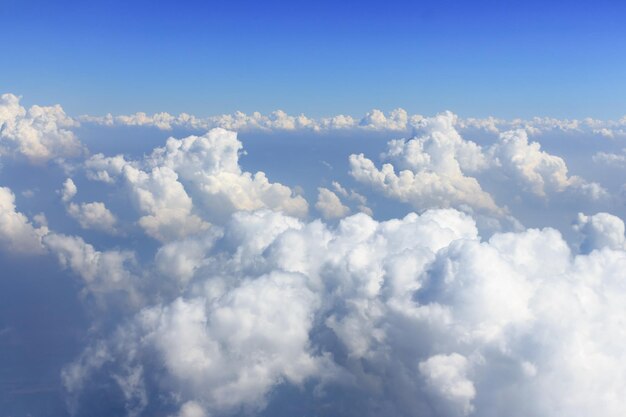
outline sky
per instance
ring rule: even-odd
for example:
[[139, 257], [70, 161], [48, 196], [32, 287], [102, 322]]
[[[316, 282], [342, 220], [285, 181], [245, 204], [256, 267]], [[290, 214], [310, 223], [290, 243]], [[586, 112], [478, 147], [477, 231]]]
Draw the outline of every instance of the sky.
[[51, 2], [0, 0], [0, 341], [0, 417], [624, 417], [626, 393], [626, 144], [624, 6], [615, 2], [359, 2]]
[[626, 93], [622, 77], [626, 63], [626, 31], [621, 20], [626, 6], [618, 1], [522, 2], [515, 1], [371, 2], [184, 1], [180, 2], [65, 1], [58, 2], [3, 0], [0, 4], [2, 45], [0, 51], [6, 63], [0, 69], [1, 90], [23, 95], [27, 104], [52, 104], [60, 100], [71, 115], [139, 112], [185, 112], [203, 116], [220, 113], [282, 110], [319, 116], [334, 114], [361, 114], [372, 108], [390, 110], [400, 106], [413, 113], [430, 114], [449, 109], [467, 117], [529, 117], [533, 116], [619, 118], [625, 114]]

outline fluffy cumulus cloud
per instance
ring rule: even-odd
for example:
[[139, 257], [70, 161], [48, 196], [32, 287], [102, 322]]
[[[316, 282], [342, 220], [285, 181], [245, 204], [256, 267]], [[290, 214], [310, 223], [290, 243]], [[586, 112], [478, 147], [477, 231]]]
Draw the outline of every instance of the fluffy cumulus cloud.
[[164, 147], [157, 148], [141, 161], [126, 161], [123, 156], [107, 157], [101, 154], [95, 155], [86, 161], [87, 178], [113, 184], [118, 179], [123, 182], [138, 210], [142, 215], [138, 222], [148, 235], [163, 241], [168, 241], [207, 229], [211, 223], [223, 223], [231, 213], [240, 210], [252, 210], [267, 208], [302, 217], [308, 213], [308, 204], [304, 198], [295, 194], [290, 188], [278, 183], [271, 183], [263, 172], [251, 173], [243, 171], [239, 166], [238, 159], [242, 146], [235, 133], [218, 128], [200, 136], [190, 136], [183, 139], [170, 138]]
[[574, 224], [574, 228], [579, 232], [583, 238], [580, 249], [584, 252], [589, 252], [596, 249], [608, 248], [615, 249], [626, 249], [625, 230], [625, 226], [623, 220], [615, 216], [608, 213], [598, 213], [589, 217], [579, 212], [577, 220]]
[[477, 393], [471, 380], [467, 379], [466, 375], [468, 366], [468, 360], [463, 356], [456, 353], [448, 355], [435, 355], [419, 363], [419, 372], [424, 377], [427, 387], [432, 390], [434, 394], [442, 399], [445, 405], [440, 411], [447, 415], [469, 415], [473, 410], [472, 401]]
[[571, 190], [585, 194], [594, 199], [605, 197], [607, 193], [599, 184], [588, 182], [577, 176], [569, 176], [565, 161], [561, 158], [541, 150], [539, 142], [529, 142], [527, 133], [523, 130], [514, 130], [501, 134], [500, 141], [489, 149], [490, 156], [493, 160], [493, 164], [502, 170], [504, 174], [512, 178], [529, 191], [539, 196], [545, 196], [549, 193], [558, 193], [567, 190]]
[[42, 163], [55, 158], [65, 158], [80, 155], [83, 151], [82, 146], [71, 129], [78, 125], [75, 120], [67, 116], [59, 105], [48, 107], [34, 105], [28, 111], [20, 105], [18, 96], [3, 93], [0, 97], [0, 155], [21, 156], [34, 163]]
[[9, 252], [21, 254], [36, 253], [41, 253], [43, 249], [41, 239], [48, 231], [46, 226], [37, 227], [22, 213], [17, 210], [15, 203], [15, 196], [11, 189], [4, 187], [0, 187], [0, 247]]
[[[575, 255], [558, 232], [552, 229], [496, 234], [486, 240], [480, 238], [472, 218], [455, 210], [437, 210], [380, 223], [361, 213], [344, 219], [334, 228], [317, 221], [306, 223], [271, 211], [236, 215], [220, 236], [213, 236], [210, 245], [189, 238], [169, 251], [189, 252], [196, 244], [195, 264], [177, 295], [144, 307], [106, 339], [98, 339], [67, 371], [67, 385], [76, 395], [95, 378], [109, 377], [123, 388], [132, 382], [141, 392], [129, 396], [159, 402], [174, 415], [228, 415], [241, 412], [260, 412], [273, 397], [269, 393], [285, 385], [298, 386], [334, 415], [509, 416], [548, 415], [586, 416], [592, 413], [618, 417], [623, 411], [621, 399], [626, 392], [622, 324], [626, 295], [621, 273], [626, 266], [622, 223], [606, 216], [581, 217], [582, 234], [596, 237], [585, 253]], [[342, 402], [356, 395], [362, 400], [346, 409]], [[140, 381], [135, 380], [137, 373], [129, 369], [142, 369]], [[99, 372], [106, 362], [109, 374]], [[129, 410], [138, 402], [127, 400]], [[154, 360], [162, 366], [150, 367]]]
[[606, 189], [597, 183], [587, 181], [578, 176], [568, 174], [568, 169], [564, 159], [543, 151], [539, 143], [529, 141], [527, 131], [520, 129], [500, 133], [498, 140], [486, 149], [469, 140], [464, 139], [457, 130], [458, 120], [454, 114], [446, 112], [431, 118], [424, 118], [419, 121], [417, 135], [411, 139], [398, 139], [389, 141], [387, 151], [380, 156], [385, 162], [380, 168], [363, 154], [351, 154], [350, 159], [350, 174], [359, 182], [365, 184], [391, 198], [408, 203], [420, 210], [439, 207], [453, 207], [502, 216], [506, 216], [506, 209], [496, 203], [496, 193], [484, 189], [478, 179], [480, 175], [497, 178], [527, 193], [543, 198], [566, 192], [594, 200], [599, 200], [608, 197]]
[[499, 209], [490, 194], [484, 191], [477, 180], [465, 173], [480, 170], [486, 165], [485, 158], [479, 146], [470, 141], [465, 141], [454, 128], [456, 117], [451, 113], [443, 113], [433, 118], [423, 120], [421, 124], [424, 133], [411, 140], [393, 140], [388, 143], [388, 152], [383, 155], [383, 159], [390, 161], [379, 168], [369, 159], [362, 154], [354, 154], [350, 156], [351, 175], [358, 181], [368, 185], [390, 197], [409, 203], [420, 209], [466, 205], [482, 210], [497, 213]]
[[117, 220], [113, 213], [101, 202], [91, 202], [89, 203], [82, 203], [78, 204], [74, 203], [70, 203], [67, 209], [69, 215], [78, 221], [81, 227], [85, 229], [90, 229], [99, 230], [111, 234], [116, 234], [117, 232], [116, 226]]
[[63, 202], [68, 202], [74, 198], [78, 191], [76, 186], [74, 182], [71, 178], [67, 178], [64, 182], [61, 189], [59, 193]]
[[184, 236], [208, 228], [209, 224], [193, 213], [193, 203], [191, 198], [187, 193], [183, 185], [179, 182], [177, 173], [168, 167], [156, 167], [147, 172], [129, 165], [124, 168], [124, 179], [131, 196], [137, 208], [143, 215], [139, 218], [138, 222], [148, 235], [156, 239], [165, 241]]
[[[0, 186], [0, 250], [3, 262], [13, 263], [15, 254], [52, 262], [51, 280], [61, 274], [71, 275], [87, 328], [77, 339], [81, 346], [57, 356], [73, 360], [53, 366], [61, 370], [62, 391], [72, 415], [108, 415], [190, 417], [249, 415], [403, 416], [488, 417], [624, 416], [626, 389], [626, 333], [623, 324], [626, 313], [626, 242], [623, 205], [599, 184], [582, 178], [566, 158], [541, 147], [540, 133], [555, 131], [587, 134], [598, 146], [595, 162], [622, 164], [619, 133], [626, 121], [461, 119], [448, 111], [432, 117], [412, 116], [400, 108], [389, 113], [373, 110], [361, 119], [345, 116], [316, 119], [277, 111], [269, 115], [238, 113], [206, 119], [165, 114], [82, 118], [82, 122], [204, 130], [182, 138], [172, 138], [139, 156], [96, 153], [89, 157], [71, 131], [77, 124], [58, 107], [22, 108], [16, 96], [4, 95], [0, 101], [0, 145], [2, 158], [15, 157], [1, 172], [13, 190]], [[321, 132], [334, 129], [387, 132], [389, 141], [378, 161], [360, 140], [346, 155], [344, 175], [333, 179], [295, 177], [289, 186], [274, 182], [263, 172], [247, 172], [239, 165], [243, 147], [235, 132], [223, 128]], [[545, 209], [544, 228], [524, 228], [512, 218], [532, 204]], [[19, 164], [66, 158], [77, 154], [80, 159], [33, 169]], [[468, 140], [476, 131], [488, 132], [490, 140]], [[49, 177], [21, 181], [16, 172]], [[554, 229], [547, 223], [556, 218], [567, 218]], [[303, 196], [308, 190], [314, 210]], [[491, 221], [503, 227], [481, 227]], [[591, 202], [602, 209], [587, 210]]]
[[373, 212], [368, 205], [367, 198], [363, 195], [357, 192], [353, 189], [348, 190], [344, 187], [337, 181], [333, 181], [332, 185], [335, 195], [342, 197], [346, 204], [352, 203], [355, 207], [357, 211], [365, 213], [373, 217]]
[[339, 218], [343, 217], [349, 213], [350, 209], [342, 203], [339, 197], [332, 191], [324, 187], [320, 187], [318, 190], [318, 199], [315, 205], [315, 207], [325, 219]]
[[102, 231], [113, 235], [118, 233], [117, 226], [117, 219], [113, 213], [109, 210], [103, 202], [98, 202], [82, 203], [78, 204], [70, 201], [74, 198], [78, 191], [73, 179], [69, 178], [64, 181], [62, 188], [58, 191], [61, 196], [62, 201], [67, 204], [66, 210], [68, 214], [78, 222], [82, 228]]
[[85, 285], [85, 292], [90, 292], [99, 295], [115, 292], [127, 293], [134, 301], [136, 297], [135, 286], [136, 279], [132, 271], [135, 264], [135, 256], [133, 252], [113, 250], [107, 251], [97, 251], [92, 244], [87, 243], [80, 237], [53, 233], [49, 233], [43, 239], [44, 246], [58, 258], [60, 265], [80, 277]]

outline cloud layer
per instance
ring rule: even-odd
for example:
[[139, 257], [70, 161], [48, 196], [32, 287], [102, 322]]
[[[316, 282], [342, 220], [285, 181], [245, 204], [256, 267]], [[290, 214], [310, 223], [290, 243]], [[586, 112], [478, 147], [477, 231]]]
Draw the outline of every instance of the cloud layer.
[[[274, 388], [287, 384], [311, 388], [314, 400], [338, 412], [342, 398], [359, 393], [361, 405], [339, 415], [538, 415], [622, 415], [621, 397], [626, 393], [624, 354], [620, 347], [626, 294], [621, 273], [626, 265], [622, 220], [605, 215], [581, 221], [583, 234], [585, 254], [574, 255], [558, 232], [551, 229], [499, 234], [481, 240], [470, 217], [454, 210], [438, 210], [380, 223], [361, 213], [343, 220], [333, 229], [318, 221], [306, 223], [269, 211], [235, 215], [217, 244], [222, 250], [204, 247], [197, 240], [182, 241], [175, 251], [198, 253], [184, 289], [170, 301], [145, 306], [107, 339], [99, 340], [65, 371], [65, 383], [72, 393], [89, 384], [103, 354], [96, 346], [104, 348], [108, 371], [122, 391], [131, 385], [135, 391], [123, 394], [130, 412], [137, 405], [135, 398], [155, 399], [176, 392], [165, 404], [172, 407], [180, 403], [181, 413], [192, 405], [208, 415], [263, 411]], [[153, 361], [163, 364], [158, 372], [152, 366]], [[157, 380], [163, 388], [152, 390]]]
[[[626, 243], [623, 198], [609, 193], [625, 185], [614, 173], [623, 168], [623, 144], [619, 143], [624, 121], [610, 122], [543, 119], [517, 121], [462, 119], [448, 111], [432, 117], [412, 116], [400, 108], [387, 114], [375, 109], [359, 120], [348, 116], [315, 119], [276, 112], [268, 116], [237, 114], [204, 119], [168, 114], [71, 118], [59, 106], [22, 108], [17, 97], [6, 93], [0, 100], [0, 158], [3, 183], [0, 187], [0, 253], [7, 266], [15, 268], [18, 262], [50, 264], [50, 276], [71, 277], [87, 326], [72, 360], [56, 364], [58, 383], [70, 414], [186, 417], [248, 415], [512, 417], [623, 416], [626, 384], [623, 319], [626, 315]], [[159, 143], [142, 143], [141, 153], [91, 152], [78, 139], [79, 121], [105, 130], [120, 125], [181, 131]], [[289, 165], [284, 154], [256, 162], [263, 170], [244, 165], [245, 131], [266, 132], [268, 148], [272, 131], [309, 131], [305, 149], [289, 146]], [[303, 176], [297, 168], [303, 153], [314, 152], [323, 133], [339, 128], [353, 136], [353, 142], [334, 142], [326, 149], [319, 177]], [[585, 136], [587, 148], [567, 149], [541, 135], [559, 131]], [[360, 134], [374, 132], [385, 138], [368, 148]], [[539, 218], [543, 227], [525, 228], [522, 223]], [[341, 150], [344, 165], [335, 162]]]
[[[378, 109], [373, 109], [361, 117], [340, 114], [326, 117], [314, 118], [302, 114], [295, 116], [278, 109], [267, 115], [256, 112], [249, 114], [238, 112], [202, 118], [184, 113], [177, 115], [161, 112], [150, 115], [140, 112], [131, 115], [81, 116], [77, 118], [80, 122], [109, 126], [122, 126], [153, 127], [163, 130], [179, 128], [203, 131], [218, 127], [230, 130], [241, 131], [304, 131], [321, 132], [355, 130], [364, 131], [384, 131], [409, 132], [416, 128], [420, 128], [427, 116], [416, 114], [411, 115], [405, 109], [397, 108], [386, 113]], [[510, 120], [491, 117], [481, 118], [456, 118], [456, 127], [460, 130], [469, 132], [476, 131], [495, 133], [521, 129], [532, 135], [541, 135], [547, 133], [582, 133], [602, 138], [613, 139], [626, 137], [626, 116], [616, 120], [602, 120], [590, 118], [580, 119], [561, 119], [546, 117], [536, 117], [529, 119], [514, 119]]]

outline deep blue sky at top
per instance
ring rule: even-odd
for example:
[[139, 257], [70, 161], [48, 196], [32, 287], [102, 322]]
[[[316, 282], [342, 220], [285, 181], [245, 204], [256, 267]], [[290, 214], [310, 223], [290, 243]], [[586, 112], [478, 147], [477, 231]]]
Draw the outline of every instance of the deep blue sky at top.
[[363, 1], [356, 2], [328, 1], [102, 1], [0, 0], [0, 91], [23, 95], [25, 105], [61, 103], [70, 115], [167, 111], [172, 113], [187, 112], [202, 116], [239, 110], [268, 112], [277, 109], [314, 116], [337, 114], [361, 115], [370, 108], [390, 109], [401, 106], [412, 113], [431, 114], [448, 108], [464, 116], [530, 117], [534, 116], [618, 118], [626, 114], [626, 1]]

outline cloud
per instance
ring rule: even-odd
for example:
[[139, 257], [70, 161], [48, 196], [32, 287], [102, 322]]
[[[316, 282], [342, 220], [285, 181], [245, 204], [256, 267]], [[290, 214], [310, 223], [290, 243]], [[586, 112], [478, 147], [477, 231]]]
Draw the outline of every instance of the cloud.
[[319, 372], [321, 358], [315, 358], [309, 350], [308, 333], [312, 324], [312, 311], [318, 301], [316, 296], [304, 284], [302, 277], [284, 273], [273, 273], [251, 281], [247, 281], [207, 306], [204, 299], [176, 300], [169, 306], [142, 311], [140, 319], [141, 330], [149, 334], [147, 342], [153, 345], [164, 360], [165, 367], [176, 382], [188, 395], [199, 396], [213, 409], [224, 410], [246, 406], [257, 408], [264, 404], [266, 394], [281, 378], [298, 385], [306, 378]]
[[[318, 221], [306, 223], [273, 212], [239, 213], [226, 227], [223, 237], [213, 237], [208, 245], [191, 238], [178, 250], [187, 251], [195, 244], [199, 245], [194, 268], [189, 269], [179, 296], [144, 307], [107, 339], [93, 344], [94, 360], [83, 357], [68, 369], [84, 377], [84, 385], [99, 374], [79, 367], [103, 356], [95, 347], [104, 342], [109, 360], [107, 368], [124, 381], [117, 370], [142, 368], [141, 383], [149, 402], [164, 398], [156, 389], [179, 393], [167, 407], [210, 415], [260, 411], [270, 400], [269, 393], [284, 384], [298, 386], [332, 409], [356, 392], [363, 404], [343, 412], [347, 415], [506, 415], [514, 416], [567, 414], [576, 417], [595, 412], [610, 416], [621, 416], [621, 399], [626, 390], [626, 381], [621, 377], [624, 360], [621, 325], [626, 298], [622, 277], [626, 256], [623, 246], [623, 224], [605, 215], [584, 217], [581, 223], [608, 237], [593, 246], [600, 249], [575, 256], [558, 232], [550, 228], [498, 234], [482, 241], [471, 218], [455, 210], [436, 210], [379, 223], [362, 213], [345, 218], [333, 229]], [[150, 366], [155, 357], [161, 365], [156, 369]]]
[[436, 395], [442, 398], [442, 400], [449, 404], [449, 409], [445, 409], [441, 410], [447, 415], [470, 415], [474, 408], [471, 402], [477, 393], [471, 380], [467, 379], [468, 360], [463, 356], [456, 353], [448, 355], [435, 355], [419, 363], [419, 371], [424, 377], [428, 388], [433, 390]]
[[[170, 130], [176, 128], [204, 131], [217, 127], [235, 131], [301, 131], [326, 132], [339, 130], [405, 132], [410, 132], [421, 127], [422, 122], [429, 118], [419, 114], [411, 114], [405, 109], [397, 108], [386, 113], [379, 109], [372, 109], [361, 117], [342, 114], [317, 118], [311, 117], [304, 114], [291, 115], [282, 110], [277, 110], [267, 114], [256, 112], [248, 114], [238, 111], [234, 113], [203, 117], [199, 117], [185, 113], [174, 115], [164, 112], [160, 112], [149, 115], [143, 112], [128, 115], [82, 116], [78, 118], [81, 122], [97, 124], [104, 126], [134, 126], [153, 127], [163, 130]], [[538, 136], [548, 133], [560, 133], [574, 135], [582, 134], [611, 139], [626, 137], [626, 117], [616, 120], [602, 120], [589, 118], [579, 119], [560, 119], [549, 117], [543, 117], [504, 119], [489, 116], [484, 118], [470, 117], [466, 118], [456, 117], [455, 122], [456, 130], [467, 133], [482, 132], [493, 135], [512, 130], [525, 130], [529, 135]]]
[[89, 203], [82, 203], [78, 204], [74, 203], [70, 203], [67, 208], [68, 214], [79, 222], [80, 226], [85, 229], [99, 230], [114, 235], [118, 233], [117, 227], [117, 219], [109, 209], [105, 205], [103, 202], [91, 202]]
[[340, 218], [346, 216], [350, 211], [349, 207], [343, 205], [339, 197], [335, 193], [328, 189], [321, 186], [318, 190], [318, 199], [315, 207], [322, 215], [325, 219]]
[[624, 222], [620, 218], [608, 213], [598, 213], [592, 216], [586, 216], [580, 212], [577, 219], [573, 227], [584, 237], [580, 247], [584, 253], [605, 248], [616, 249], [626, 249], [625, 230]]
[[403, 130], [407, 129], [409, 118], [408, 113], [403, 109], [400, 108], [393, 110], [387, 117], [381, 110], [375, 109], [365, 115], [359, 123], [359, 126], [376, 130]]
[[77, 187], [71, 178], [67, 178], [63, 184], [63, 188], [57, 192], [61, 195], [62, 201], [67, 204], [66, 209], [67, 213], [73, 218], [79, 222], [80, 226], [84, 229], [90, 229], [102, 231], [109, 234], [114, 235], [120, 233], [117, 229], [117, 218], [110, 211], [103, 202], [99, 202], [83, 203], [77, 204], [71, 201], [77, 193]]
[[88, 178], [112, 184], [121, 177], [135, 205], [143, 215], [139, 220], [139, 224], [149, 236], [162, 241], [169, 241], [206, 230], [212, 223], [224, 223], [234, 211], [267, 208], [298, 216], [305, 216], [309, 210], [305, 198], [295, 194], [290, 188], [278, 183], [271, 183], [263, 172], [252, 174], [241, 169], [238, 160], [242, 145], [238, 140], [235, 133], [217, 128], [201, 136], [190, 136], [183, 139], [169, 138], [164, 147], [155, 149], [141, 161], [126, 161], [123, 156], [108, 157], [98, 154], [86, 160], [85, 167]]
[[126, 165], [123, 171], [127, 187], [136, 206], [143, 215], [138, 222], [148, 235], [158, 240], [166, 241], [182, 237], [207, 229], [210, 225], [197, 215], [193, 213], [193, 202], [185, 190], [184, 186], [179, 182], [177, 173], [168, 167], [156, 167], [148, 172]]
[[62, 267], [69, 269], [83, 280], [86, 290], [96, 294], [104, 294], [116, 291], [126, 293], [134, 300], [136, 295], [135, 291], [136, 277], [132, 271], [136, 263], [136, 258], [133, 252], [116, 250], [98, 251], [92, 245], [87, 243], [80, 237], [50, 233], [43, 238], [43, 242], [46, 248], [57, 257]]
[[[401, 108], [388, 113], [374, 109], [361, 119], [343, 115], [317, 119], [277, 111], [268, 115], [238, 113], [203, 119], [183, 114], [82, 117], [83, 123], [207, 129], [217, 126], [244, 129], [318, 132], [353, 128], [355, 132], [388, 131], [396, 138], [411, 132], [411, 138], [390, 140], [378, 164], [356, 148], [350, 157], [350, 177], [319, 187], [315, 208], [329, 222], [309, 217], [307, 202], [296, 183], [292, 187], [270, 181], [264, 172], [248, 173], [239, 165], [243, 146], [236, 134], [218, 127], [200, 135], [169, 139], [140, 157], [96, 154], [72, 171], [58, 193], [68, 216], [58, 215], [59, 204], [46, 208], [46, 213], [26, 216], [38, 204], [45, 204], [45, 181], [34, 188], [29, 180], [21, 189], [41, 189], [41, 193], [23, 192], [25, 208], [17, 209], [15, 193], [0, 187], [0, 249], [8, 254], [49, 255], [58, 259], [61, 268], [78, 279], [90, 329], [84, 334], [84, 350], [63, 368], [61, 376], [71, 410], [76, 415], [95, 413], [92, 393], [129, 416], [158, 413], [172, 417], [272, 414], [278, 409], [294, 415], [323, 414], [345, 416], [622, 416], [626, 394], [626, 239], [622, 208], [607, 198], [603, 187], [570, 173], [565, 159], [545, 150], [530, 137], [552, 131], [589, 135], [595, 142], [618, 138], [626, 121], [462, 119], [447, 111], [434, 117], [412, 116]], [[4, 96], [0, 105], [0, 153], [17, 157], [13, 164], [71, 157], [72, 128], [77, 126], [59, 107], [25, 110], [15, 96]], [[567, 200], [568, 210], [590, 212], [579, 206], [595, 198], [602, 213], [577, 215], [572, 234], [547, 227], [486, 234], [480, 223], [510, 220], [508, 205], [544, 202], [541, 222], [563, 216], [546, 202], [575, 194]], [[421, 214], [409, 213], [404, 218], [372, 219], [366, 186], [390, 198], [408, 203]], [[108, 190], [95, 202], [79, 202], [76, 183], [87, 179]], [[92, 240], [63, 233], [69, 215], [84, 228], [114, 233], [115, 238], [89, 233]], [[107, 207], [128, 199], [131, 219], [140, 227], [125, 228]], [[622, 164], [621, 153], [596, 153], [594, 162]], [[473, 142], [463, 137], [469, 132], [486, 131], [491, 141]], [[13, 185], [15, 172], [5, 173]], [[60, 174], [53, 170], [31, 175]]]
[[500, 135], [500, 140], [489, 149], [489, 153], [494, 163], [504, 174], [509, 176], [529, 191], [544, 198], [548, 193], [559, 193], [569, 189], [589, 196], [595, 200], [606, 196], [607, 192], [598, 183], [590, 183], [577, 176], [569, 176], [567, 165], [562, 158], [542, 151], [539, 142], [529, 142], [527, 133], [523, 130], [507, 131]]
[[[334, 262], [349, 262], [355, 278], [345, 277], [346, 293], [336, 295], [341, 299], [350, 294], [357, 299], [360, 292], [353, 294], [352, 286], [362, 286], [357, 280], [364, 266], [359, 249], [353, 256], [353, 239], [366, 244], [388, 228], [400, 252], [404, 245], [412, 245], [409, 237], [432, 228], [442, 231], [427, 244], [435, 248], [459, 233], [475, 234], [475, 228], [466, 216], [453, 212], [431, 213], [419, 218], [413, 214], [402, 221], [380, 225], [363, 214], [343, 221], [336, 237], [319, 222], [307, 224], [281, 214], [267, 211], [255, 213], [240, 213], [234, 216], [223, 237], [230, 252], [230, 256], [212, 255], [213, 243], [206, 244], [193, 238], [185, 240], [185, 245], [174, 248], [168, 243], [169, 252], [190, 253], [197, 244], [199, 251], [193, 268], [185, 270], [188, 293], [171, 301], [146, 307], [134, 316], [129, 325], [121, 328], [106, 346], [106, 355], [94, 345], [85, 355], [97, 355], [93, 360], [84, 356], [68, 368], [65, 374], [79, 375], [83, 385], [88, 383], [88, 376], [98, 362], [97, 358], [108, 357], [124, 369], [143, 367], [146, 379], [153, 377], [152, 368], [142, 359], [156, 354], [167, 370], [163, 384], [181, 393], [181, 407], [191, 401], [211, 413], [219, 413], [241, 409], [258, 410], [266, 406], [268, 393], [278, 384], [287, 383], [301, 386], [305, 381], [315, 378], [322, 380], [332, 379], [337, 372], [328, 354], [317, 352], [310, 337], [313, 327], [323, 323], [316, 318], [325, 301], [320, 273]], [[448, 214], [450, 222], [443, 231], [437, 226]], [[66, 388], [76, 390], [79, 386], [73, 378]], [[80, 266], [83, 262], [77, 262], [79, 271], [92, 269]], [[321, 249], [327, 244], [332, 244], [330, 250]], [[339, 327], [343, 324], [342, 318], [336, 318]], [[301, 250], [293, 251], [296, 243]], [[198, 262], [201, 257], [209, 262]], [[323, 261], [329, 257], [335, 261]]]
[[[386, 161], [380, 168], [363, 154], [350, 154], [350, 175], [356, 180], [393, 199], [410, 204], [414, 208], [419, 210], [442, 207], [452, 207], [465, 210], [480, 216], [484, 215], [510, 223], [517, 223], [508, 213], [508, 209], [497, 204], [496, 200], [502, 194], [494, 184], [499, 181], [509, 189], [520, 189], [524, 192], [547, 200], [561, 192], [593, 200], [607, 199], [609, 193], [599, 184], [568, 173], [568, 168], [563, 158], [544, 152], [538, 142], [529, 142], [527, 131], [518, 129], [500, 133], [497, 141], [484, 150], [477, 144], [462, 137], [457, 129], [458, 117], [448, 111], [434, 117], [420, 120], [416, 136], [410, 140], [400, 139], [388, 141], [386, 152], [381, 155], [381, 160]], [[490, 178], [490, 190], [484, 190], [479, 178]]]
[[594, 154], [592, 158], [594, 163], [602, 164], [611, 165], [619, 167], [623, 167], [626, 166], [626, 148], [620, 153], [598, 152]]
[[170, 242], [159, 248], [155, 256], [155, 262], [157, 270], [166, 278], [173, 279], [177, 282], [184, 288], [199, 268], [208, 262], [205, 255], [213, 246], [218, 238], [222, 237], [223, 231], [213, 228], [196, 238], [191, 238]]
[[[304, 278], [297, 275], [277, 272], [244, 282], [219, 298], [176, 299], [170, 304], [147, 308], [138, 313], [131, 326], [122, 330], [108, 355], [124, 355], [132, 345], [136, 355], [126, 355], [126, 367], [137, 367], [133, 362], [142, 359], [138, 355], [156, 354], [168, 376], [162, 382], [179, 391], [182, 397], [199, 399], [183, 402], [180, 413], [197, 412], [205, 408], [215, 412], [227, 412], [243, 408], [253, 411], [263, 408], [269, 391], [280, 381], [301, 385], [306, 379], [323, 371], [326, 358], [316, 356], [310, 351], [308, 333], [312, 324], [312, 310], [318, 303], [317, 296], [304, 285]], [[80, 376], [81, 382], [96, 360], [83, 358], [81, 363], [70, 367], [71, 374]], [[73, 389], [76, 385], [73, 378], [65, 383], [68, 389]], [[123, 383], [128, 378], [117, 378], [117, 383]]]
[[41, 243], [41, 239], [48, 231], [47, 227], [43, 226], [38, 228], [34, 227], [27, 217], [16, 209], [14, 193], [8, 187], [0, 187], [0, 245], [3, 249], [13, 253], [22, 254], [35, 254], [44, 252]]
[[417, 209], [424, 209], [438, 207], [455, 207], [466, 205], [493, 213], [501, 212], [491, 196], [483, 190], [475, 178], [465, 175], [465, 172], [473, 172], [481, 169], [487, 164], [479, 146], [472, 142], [463, 140], [454, 127], [456, 117], [451, 113], [442, 113], [434, 118], [422, 120], [423, 134], [408, 141], [403, 139], [390, 141], [388, 145], [388, 151], [383, 155], [383, 159], [393, 162], [384, 164], [379, 170], [373, 162], [362, 154], [351, 154], [350, 159], [350, 173], [357, 181], [368, 185], [390, 197], [410, 204]]
[[154, 166], [167, 166], [180, 174], [182, 180], [188, 183], [208, 212], [215, 217], [225, 218], [235, 210], [251, 210], [266, 208], [282, 211], [290, 215], [305, 216], [309, 206], [301, 196], [294, 195], [288, 187], [278, 183], [270, 183], [263, 171], [252, 174], [241, 170], [238, 159], [242, 146], [235, 133], [221, 129], [214, 129], [202, 136], [192, 136], [179, 140], [170, 138], [164, 148], [157, 148], [150, 157], [148, 163]]
[[84, 162], [87, 178], [95, 181], [99, 181], [111, 184], [115, 182], [115, 179], [121, 175], [125, 166], [129, 164], [125, 159], [123, 155], [117, 155], [112, 157], [108, 157], [100, 153], [98, 153], [90, 157]]
[[151, 126], [163, 130], [170, 130], [176, 127], [197, 130], [208, 130], [216, 128], [238, 131], [260, 130], [265, 131], [293, 131], [297, 130], [316, 131], [344, 130], [349, 129], [376, 130], [381, 131], [387, 130], [396, 131], [409, 129], [421, 120], [422, 116], [418, 115], [409, 116], [406, 110], [399, 108], [393, 110], [387, 114], [380, 110], [374, 109], [359, 119], [343, 114], [315, 119], [302, 114], [296, 116], [288, 114], [281, 110], [274, 111], [267, 115], [256, 112], [248, 114], [239, 111], [232, 114], [226, 114], [201, 118], [184, 113], [177, 116], [162, 112], [151, 115], [141, 112], [130, 115], [114, 116], [110, 114], [103, 117], [81, 116], [80, 120], [85, 123], [94, 123], [106, 126]]
[[84, 152], [82, 145], [70, 129], [79, 125], [76, 121], [66, 115], [59, 105], [48, 107], [32, 106], [28, 111], [19, 104], [19, 98], [11, 94], [2, 94], [0, 98], [0, 155], [21, 156], [33, 163], [43, 163], [51, 159], [73, 157], [78, 156]]
[[373, 212], [367, 205], [367, 201], [366, 197], [352, 189], [348, 190], [343, 187], [339, 182], [333, 180], [332, 185], [336, 193], [348, 200], [356, 204], [356, 209], [360, 212], [366, 213], [370, 216], [373, 216]]
[[205, 417], [206, 415], [205, 411], [198, 403], [193, 401], [189, 401], [182, 406], [176, 417]]
[[66, 203], [73, 199], [77, 192], [77, 188], [75, 184], [71, 178], [67, 178], [63, 183], [63, 187], [59, 192], [61, 195], [62, 201]]

